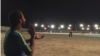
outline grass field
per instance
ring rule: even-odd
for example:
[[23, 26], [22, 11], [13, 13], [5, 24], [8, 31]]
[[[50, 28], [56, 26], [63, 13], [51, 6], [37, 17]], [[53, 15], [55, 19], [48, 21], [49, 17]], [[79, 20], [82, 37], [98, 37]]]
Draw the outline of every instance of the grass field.
[[[37, 56], [100, 56], [100, 38], [96, 37], [90, 37], [78, 36], [68, 37], [68, 35], [52, 35], [46, 34], [44, 38], [43, 39], [35, 40], [35, 48], [34, 55]], [[4, 55], [3, 44], [5, 33], [1, 33], [1, 56], [6, 56]], [[23, 33], [23, 34], [27, 40], [28, 38], [29, 40], [30, 35], [26, 33]]]

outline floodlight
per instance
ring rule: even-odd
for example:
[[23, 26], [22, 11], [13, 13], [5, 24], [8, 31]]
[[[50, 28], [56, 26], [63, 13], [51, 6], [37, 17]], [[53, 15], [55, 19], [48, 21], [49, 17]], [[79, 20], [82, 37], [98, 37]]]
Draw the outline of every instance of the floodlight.
[[84, 30], [84, 28], [81, 29]]
[[38, 25], [36, 22], [35, 24], [36, 28]]
[[87, 26], [90, 27], [90, 25]]
[[62, 28], [64, 28], [64, 25], [59, 26]]
[[98, 27], [98, 25], [96, 24], [93, 26]]
[[95, 28], [98, 30], [98, 27]]
[[69, 27], [73, 26], [71, 25], [70, 23]]
[[45, 30], [47, 29], [45, 28], [44, 28]]
[[60, 29], [60, 27], [57, 28]]
[[70, 27], [67, 28], [70, 29]]
[[41, 27], [44, 27], [44, 25], [41, 25]]
[[54, 28], [56, 26], [52, 25], [51, 24], [51, 28]]
[[89, 28], [86, 29], [89, 30]]
[[83, 24], [80, 24], [80, 27], [83, 27]]

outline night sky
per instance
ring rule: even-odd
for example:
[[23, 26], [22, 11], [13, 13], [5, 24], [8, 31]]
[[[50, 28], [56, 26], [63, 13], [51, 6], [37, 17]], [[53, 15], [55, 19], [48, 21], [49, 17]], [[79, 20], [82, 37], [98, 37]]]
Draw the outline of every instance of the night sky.
[[71, 23], [72, 24], [80, 24], [78, 23], [88, 24], [92, 25], [96, 23], [99, 24], [100, 24], [100, 4], [99, 0], [45, 0], [47, 1], [43, 0], [44, 1], [40, 0], [41, 1], [35, 0], [1, 0], [1, 25], [4, 26], [9, 26], [8, 17], [8, 13], [9, 15], [10, 11], [15, 10], [21, 10], [23, 13], [26, 19], [26, 26], [27, 28], [30, 22], [32, 23], [47, 24], [52, 24], [52, 23], [56, 25], [59, 24], [57, 25], [61, 24], [65, 24], [66, 25]]

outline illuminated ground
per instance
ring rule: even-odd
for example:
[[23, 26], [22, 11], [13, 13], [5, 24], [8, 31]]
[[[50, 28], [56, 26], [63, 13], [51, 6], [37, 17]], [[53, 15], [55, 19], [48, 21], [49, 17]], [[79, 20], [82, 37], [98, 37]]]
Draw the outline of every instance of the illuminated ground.
[[[98, 33], [97, 35], [91, 34], [93, 35], [87, 34], [83, 35], [81, 34], [77, 34], [81, 36], [78, 36], [68, 37], [68, 33], [66, 34], [67, 33], [61, 34], [53, 34], [55, 33], [51, 34], [42, 33], [40, 34], [45, 34], [45, 38], [44, 38], [40, 40], [36, 40], [35, 45], [35, 50], [34, 55], [37, 56], [100, 56], [100, 38], [99, 38], [95, 36], [100, 36]], [[3, 44], [4, 38], [5, 33], [1, 33], [1, 56], [4, 56]], [[27, 40], [30, 36], [30, 35], [26, 33], [23, 33], [23, 34], [26, 38]], [[91, 35], [89, 37], [85, 35]], [[77, 35], [76, 33], [75, 35]]]

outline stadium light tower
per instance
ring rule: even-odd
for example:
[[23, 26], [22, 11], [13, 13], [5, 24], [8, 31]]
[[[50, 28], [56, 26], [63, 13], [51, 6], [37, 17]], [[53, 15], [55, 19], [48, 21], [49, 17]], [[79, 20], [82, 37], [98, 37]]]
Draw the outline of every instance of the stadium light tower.
[[39, 24], [35, 23], [35, 27], [39, 26], [37, 25]]
[[52, 25], [51, 24], [51, 28], [54, 28], [56, 26]]
[[44, 25], [41, 25], [41, 27], [44, 27]]
[[83, 24], [80, 24], [80, 27], [83, 27]]
[[61, 25], [60, 28], [64, 28], [64, 25]]
[[84, 30], [84, 28], [81, 29]]

